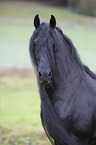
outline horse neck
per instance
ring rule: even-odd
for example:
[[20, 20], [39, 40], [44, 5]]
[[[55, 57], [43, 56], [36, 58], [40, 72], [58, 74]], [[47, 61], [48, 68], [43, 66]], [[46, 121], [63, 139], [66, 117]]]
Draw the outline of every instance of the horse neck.
[[[43, 86], [39, 84], [39, 87], [41, 91], [40, 92], [41, 100], [45, 102], [44, 100], [46, 100], [46, 93], [47, 95], [50, 99], [50, 100], [54, 105], [56, 101], [61, 98], [61, 99], [68, 94], [70, 98], [71, 95], [69, 94], [75, 91], [77, 87], [80, 82], [81, 79], [84, 75], [83, 70], [80, 64], [77, 63], [80, 63], [76, 61], [75, 58], [72, 58], [70, 56], [70, 59], [71, 63], [67, 64], [67, 63], [63, 63], [62, 60], [61, 60], [60, 61], [58, 57], [58, 63], [59, 62], [61, 63], [55, 66], [57, 67], [55, 68], [53, 73], [52, 82], [51, 84], [47, 86]], [[73, 59], [73, 61], [71, 60]], [[60, 58], [61, 59], [61, 56]], [[67, 65], [67, 68], [66, 66]]]
[[56, 79], [54, 78], [56, 81], [57, 86], [62, 85], [71, 85], [77, 83], [77, 80], [79, 83], [79, 81], [83, 75], [84, 74], [83, 71], [83, 65], [80, 60], [76, 52], [74, 52], [75, 51], [75, 47], [74, 49], [73, 47], [74, 51], [72, 52], [70, 52], [70, 51], [67, 47], [66, 51], [67, 50], [65, 53], [64, 51], [59, 53], [58, 58], [56, 64], [56, 69], [55, 69], [57, 74]]

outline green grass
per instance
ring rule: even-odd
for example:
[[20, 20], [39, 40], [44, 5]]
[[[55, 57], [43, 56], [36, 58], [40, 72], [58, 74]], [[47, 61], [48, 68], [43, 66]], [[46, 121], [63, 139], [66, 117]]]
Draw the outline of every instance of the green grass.
[[[3, 114], [1, 120], [1, 125], [2, 123], [5, 126], [7, 126], [8, 123], [8, 126], [13, 127], [20, 122], [22, 122], [22, 127], [29, 125], [32, 125], [32, 122], [33, 122], [33, 127], [35, 123], [37, 127], [38, 125], [39, 127], [38, 123], [39, 115], [38, 115], [40, 111], [39, 106], [40, 108], [40, 102], [37, 88], [36, 81], [35, 79], [21, 78], [11, 78], [4, 77], [6, 78], [1, 78], [0, 96], [2, 96], [1, 99], [1, 111]], [[32, 118], [34, 118], [33, 121], [32, 121]], [[30, 115], [33, 114], [33, 116]], [[7, 111], [6, 109], [7, 107]], [[24, 117], [25, 115], [25, 119]], [[7, 119], [7, 123], [6, 121]], [[9, 116], [11, 117], [8, 117]]]
[[[4, 145], [4, 143], [15, 145], [16, 141], [17, 143], [21, 140], [21, 144], [19, 143], [21, 145], [25, 144], [23, 142], [27, 142], [28, 137], [29, 138], [31, 143], [35, 145], [39, 144], [38, 145], [43, 144], [48, 142], [45, 136], [41, 125], [40, 114], [40, 101], [37, 87], [36, 80], [35, 78], [31, 78], [9, 77], [2, 77], [0, 80], [0, 123], [0, 131], [2, 143], [2, 145]], [[44, 141], [41, 140], [43, 139]]]

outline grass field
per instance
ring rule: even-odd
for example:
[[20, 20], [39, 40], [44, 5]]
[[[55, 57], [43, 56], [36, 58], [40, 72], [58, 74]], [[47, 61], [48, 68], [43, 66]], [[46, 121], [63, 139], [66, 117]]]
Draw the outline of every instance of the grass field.
[[[1, 2], [0, 0], [0, 69], [3, 68], [16, 67], [22, 68], [22, 67], [26, 68], [30, 68], [31, 66], [28, 49], [29, 45], [29, 40], [34, 30], [33, 24], [33, 18], [37, 13], [41, 16], [41, 21], [47, 21], [48, 23], [51, 14], [55, 15], [57, 19], [57, 24], [63, 31], [73, 42], [80, 56], [84, 63], [88, 65], [96, 73], [96, 18], [92, 18], [84, 16], [81, 16], [70, 11], [66, 9], [49, 6], [45, 6], [39, 3], [39, 5], [35, 3], [25, 2]], [[41, 124], [40, 117], [40, 102], [37, 85], [35, 76], [28, 77], [16, 76], [10, 77], [12, 76], [5, 75], [0, 78], [0, 144], [3, 145], [48, 145], [49, 143], [47, 139], [44, 134]]]
[[41, 126], [40, 115], [40, 103], [37, 86], [36, 84], [36, 80], [35, 78], [31, 78], [13, 77], [2, 77], [0, 81], [1, 86], [0, 87], [0, 131], [0, 140], [1, 145], [10, 145], [8, 144], [17, 145], [28, 145], [32, 144], [37, 145], [43, 145], [48, 144], [48, 142], [44, 134], [43, 130]]

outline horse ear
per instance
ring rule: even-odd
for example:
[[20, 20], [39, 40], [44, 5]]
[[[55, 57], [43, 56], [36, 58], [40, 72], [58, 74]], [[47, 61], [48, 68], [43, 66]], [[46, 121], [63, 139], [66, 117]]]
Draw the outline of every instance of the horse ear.
[[36, 29], [39, 27], [40, 23], [39, 15], [37, 14], [34, 18], [34, 25]]
[[51, 14], [50, 25], [52, 28], [55, 28], [56, 24], [56, 20], [54, 16], [52, 15]]

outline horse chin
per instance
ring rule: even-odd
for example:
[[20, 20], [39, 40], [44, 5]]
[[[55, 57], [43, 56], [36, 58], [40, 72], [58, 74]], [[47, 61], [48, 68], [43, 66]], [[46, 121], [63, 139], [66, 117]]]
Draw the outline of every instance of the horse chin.
[[41, 85], [45, 85], [46, 86], [51, 84], [51, 80], [41, 80], [39, 81]]

